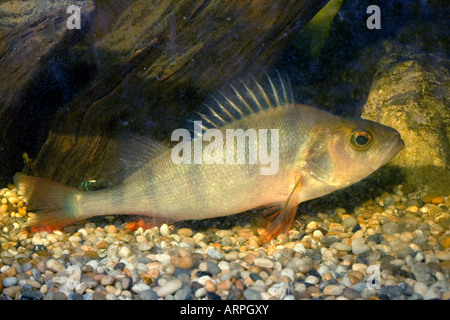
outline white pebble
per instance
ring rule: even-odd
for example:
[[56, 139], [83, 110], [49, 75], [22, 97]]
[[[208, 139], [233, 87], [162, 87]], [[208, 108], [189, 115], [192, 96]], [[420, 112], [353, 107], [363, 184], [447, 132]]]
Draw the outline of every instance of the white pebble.
[[254, 264], [262, 268], [273, 268], [273, 264], [274, 265], [272, 261], [266, 258], [255, 258], [254, 260]]
[[428, 287], [425, 283], [418, 281], [414, 283], [413, 288], [414, 292], [419, 294], [423, 296], [421, 297], [424, 297], [428, 289]]
[[164, 286], [160, 287], [157, 293], [159, 297], [165, 297], [168, 295], [173, 294], [177, 291], [182, 288], [183, 284], [183, 282], [177, 278], [166, 283]]
[[156, 254], [155, 257], [156, 261], [160, 262], [163, 266], [167, 265], [171, 263], [171, 257], [169, 255], [165, 254]]
[[424, 296], [423, 295], [424, 300], [439, 299], [441, 299], [441, 293], [439, 289], [437, 288], [429, 288], [426, 292]]
[[285, 268], [281, 271], [280, 276], [286, 276], [290, 278], [292, 280], [290, 281], [294, 281], [294, 279], [295, 275], [293, 270], [289, 268]]
[[331, 271], [330, 270], [328, 266], [326, 265], [322, 265], [318, 268], [317, 272], [322, 276], [327, 273]]
[[203, 287], [198, 289], [197, 289], [195, 293], [195, 297], [197, 298], [201, 298], [204, 297], [207, 293], [206, 289]]
[[139, 282], [132, 286], [131, 290], [135, 292], [136, 293], [140, 293], [146, 290], [150, 289], [150, 286], [142, 282]]
[[160, 232], [162, 236], [169, 236], [171, 233], [171, 229], [167, 224], [163, 224], [160, 228]]
[[230, 267], [228, 262], [226, 261], [221, 261], [218, 263], [218, 267], [223, 271], [228, 270], [230, 270]]
[[316, 276], [310, 275], [305, 278], [305, 283], [313, 284], [317, 284], [319, 281], [319, 280]]
[[131, 249], [126, 246], [122, 246], [119, 251], [119, 255], [123, 258], [128, 258], [131, 253]]
[[211, 247], [207, 249], [207, 253], [210, 258], [217, 260], [222, 260], [223, 258], [223, 254], [215, 248]]
[[302, 253], [302, 254], [306, 253], [306, 250], [304, 245], [299, 242], [300, 243], [297, 243], [294, 247], [294, 251], [297, 252]]

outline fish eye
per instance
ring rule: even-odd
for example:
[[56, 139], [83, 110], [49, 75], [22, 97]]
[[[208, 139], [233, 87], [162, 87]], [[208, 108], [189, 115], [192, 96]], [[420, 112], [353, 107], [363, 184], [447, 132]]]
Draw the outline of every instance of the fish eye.
[[358, 129], [354, 131], [351, 133], [350, 138], [351, 146], [358, 150], [366, 150], [371, 144], [372, 140], [372, 136], [369, 131], [368, 131], [364, 129]]

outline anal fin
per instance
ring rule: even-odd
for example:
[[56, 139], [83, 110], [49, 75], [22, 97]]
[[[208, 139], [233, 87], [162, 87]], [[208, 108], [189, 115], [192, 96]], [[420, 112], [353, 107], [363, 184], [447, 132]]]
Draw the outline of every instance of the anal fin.
[[267, 210], [265, 214], [272, 214], [266, 219], [266, 224], [263, 228], [257, 229], [263, 243], [268, 243], [277, 236], [288, 231], [294, 220], [300, 200], [300, 195], [302, 187], [301, 182], [301, 176], [297, 176], [295, 180], [295, 184], [293, 188], [286, 201], [279, 207], [273, 207]]

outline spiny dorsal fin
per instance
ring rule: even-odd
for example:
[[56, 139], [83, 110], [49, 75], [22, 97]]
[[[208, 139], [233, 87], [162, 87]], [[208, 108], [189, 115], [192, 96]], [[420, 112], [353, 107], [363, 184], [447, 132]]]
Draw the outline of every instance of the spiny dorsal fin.
[[283, 76], [277, 71], [278, 78], [276, 82], [266, 74], [267, 80], [265, 87], [259, 83], [251, 76], [246, 81], [240, 80], [235, 84], [229, 84], [228, 93], [220, 92], [210, 97], [213, 104], [205, 105], [206, 111], [197, 114], [202, 122], [202, 130], [213, 128], [220, 128], [232, 122], [237, 121], [254, 114], [268, 110], [272, 108], [287, 107], [292, 106], [294, 102], [290, 83], [288, 78]]

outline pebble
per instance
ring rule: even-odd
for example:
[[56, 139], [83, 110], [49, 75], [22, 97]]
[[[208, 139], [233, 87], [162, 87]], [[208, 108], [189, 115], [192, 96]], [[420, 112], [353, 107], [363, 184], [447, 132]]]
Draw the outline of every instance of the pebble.
[[7, 277], [4, 279], [3, 280], [3, 287], [7, 288], [8, 287], [16, 286], [18, 282], [18, 279], [15, 277], [14, 277], [10, 276], [12, 277]]
[[139, 298], [142, 300], [157, 300], [159, 297], [159, 295], [154, 291], [150, 289], [146, 290], [145, 290], [139, 293]]
[[304, 281], [306, 283], [314, 285], [319, 283], [319, 278], [315, 276], [311, 275], [310, 275], [306, 277]]
[[345, 298], [352, 300], [360, 298], [360, 293], [358, 291], [351, 288], [345, 288], [342, 293]]
[[255, 258], [253, 262], [256, 266], [258, 266], [262, 268], [266, 268], [270, 269], [273, 268], [274, 265], [272, 261], [266, 258]]
[[[9, 212], [8, 197], [17, 197], [16, 206], [23, 206], [23, 200], [11, 189], [0, 189], [0, 239], [2, 246], [0, 253], [0, 299], [59, 300], [129, 300], [244, 299], [251, 300], [274, 299], [286, 300], [301, 299], [450, 299], [449, 276], [450, 272], [449, 197], [435, 194], [424, 201], [426, 193], [422, 191], [406, 192], [398, 186], [393, 194], [385, 193], [348, 212], [341, 207], [326, 211], [307, 210], [312, 213], [298, 215], [292, 229], [267, 245], [263, 245], [253, 224], [238, 223], [232, 228], [198, 227], [198, 229], [167, 224], [146, 230], [129, 231], [114, 217], [106, 217], [107, 224], [88, 222], [84, 225], [71, 226], [61, 231], [33, 233], [21, 232], [20, 226], [23, 222]], [[377, 289], [368, 287], [368, 278], [376, 274], [378, 265], [381, 287]], [[24, 218], [28, 214], [26, 209], [21, 209]]]
[[183, 282], [182, 281], [178, 279], [174, 279], [166, 283], [166, 284], [159, 288], [158, 292], [157, 290], [157, 295], [160, 297], [165, 297], [168, 295], [173, 294], [183, 286]]
[[342, 221], [342, 225], [348, 230], [353, 229], [358, 223], [357, 219], [351, 216], [346, 218]]
[[422, 297], [426, 300], [438, 299], [441, 299], [442, 293], [441, 295], [441, 291], [437, 288], [429, 288]]
[[252, 289], [246, 289], [243, 294], [246, 300], [262, 300], [261, 295], [259, 291]]
[[223, 254], [219, 251], [217, 249], [210, 247], [212, 248], [208, 248], [207, 253], [210, 258], [217, 260], [222, 260], [223, 258]]
[[324, 294], [329, 296], [333, 295], [334, 296], [338, 296], [342, 294], [343, 293], [343, 289], [341, 286], [337, 285], [327, 285], [323, 290], [323, 292]]
[[397, 223], [393, 222], [386, 222], [383, 226], [382, 228], [384, 233], [389, 234], [387, 235], [392, 235], [399, 232], [400, 229]]
[[368, 251], [371, 249], [365, 244], [365, 240], [362, 238], [355, 238], [357, 239], [353, 239], [351, 247], [352, 249], [353, 254], [357, 255], [361, 254], [366, 251]]

